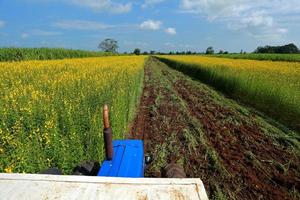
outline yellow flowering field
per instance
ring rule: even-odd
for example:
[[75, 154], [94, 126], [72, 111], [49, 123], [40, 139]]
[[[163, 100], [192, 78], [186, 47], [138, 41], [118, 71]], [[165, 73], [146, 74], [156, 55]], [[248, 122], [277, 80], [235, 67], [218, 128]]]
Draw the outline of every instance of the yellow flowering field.
[[102, 107], [104, 103], [109, 103], [111, 112], [111, 121], [114, 133], [114, 138], [122, 138], [128, 128], [128, 124], [132, 119], [142, 88], [144, 61], [147, 57], [139, 56], [116, 56], [112, 57], [88, 58], [46, 61], [0, 62], [0, 172], [20, 172], [35, 173], [50, 167], [59, 167], [66, 173], [70, 173], [74, 166], [85, 160], [103, 160], [102, 123]]
[[[163, 56], [162, 58], [175, 61], [172, 65], [176, 68], [186, 73], [207, 83], [224, 92], [228, 95], [253, 106], [290, 127], [300, 130], [300, 62], [261, 61], [240, 59], [221, 58], [201, 56]], [[181, 66], [177, 63], [182, 63], [186, 66]]]

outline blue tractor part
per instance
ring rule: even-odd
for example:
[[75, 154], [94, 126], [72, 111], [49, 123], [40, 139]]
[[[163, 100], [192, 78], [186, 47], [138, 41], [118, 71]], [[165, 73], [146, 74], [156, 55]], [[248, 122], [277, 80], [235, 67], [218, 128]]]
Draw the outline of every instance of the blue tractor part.
[[102, 164], [97, 176], [120, 177], [136, 178], [140, 177], [144, 177], [144, 167], [145, 165], [143, 140], [118, 140], [112, 141], [112, 129], [110, 128], [109, 117], [109, 112], [108, 107], [106, 104], [103, 109], [104, 139], [105, 153], [106, 157]]
[[104, 160], [99, 171], [97, 176], [119, 177], [123, 177], [134, 178], [144, 177], [144, 160], [143, 141], [139, 140], [114, 140], [113, 143], [113, 156], [112, 160]]

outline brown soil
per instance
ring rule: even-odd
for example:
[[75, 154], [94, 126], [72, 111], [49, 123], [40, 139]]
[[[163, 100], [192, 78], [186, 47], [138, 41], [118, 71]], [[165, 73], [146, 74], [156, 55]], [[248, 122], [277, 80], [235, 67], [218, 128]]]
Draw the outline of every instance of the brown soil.
[[[145, 153], [153, 156], [154, 160], [147, 168], [146, 175], [152, 177], [161, 177], [161, 168], [173, 161], [183, 166], [188, 177], [200, 177], [204, 183], [210, 198], [222, 198], [226, 197], [230, 199], [299, 199], [300, 181], [300, 165], [298, 149], [278, 135], [280, 131], [246, 109], [223, 97], [208, 87], [198, 82], [192, 80], [183, 74], [169, 68], [154, 58], [150, 58], [145, 66], [145, 74], [144, 89], [141, 100], [138, 114], [132, 126], [130, 138], [143, 139], [145, 144]], [[270, 137], [273, 133], [275, 137]]]

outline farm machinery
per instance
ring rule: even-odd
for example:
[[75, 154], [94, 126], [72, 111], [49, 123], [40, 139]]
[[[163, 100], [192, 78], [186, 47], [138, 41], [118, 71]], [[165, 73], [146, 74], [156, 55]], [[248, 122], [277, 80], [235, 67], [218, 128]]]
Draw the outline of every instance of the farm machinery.
[[118, 199], [123, 200], [130, 199], [146, 199], [153, 200], [159, 199], [163, 200], [180, 199], [191, 199], [208, 200], [207, 195], [203, 184], [201, 180], [197, 178], [186, 178], [183, 169], [174, 163], [168, 164], [165, 168], [165, 178], [144, 178], [145, 166], [151, 162], [150, 156], [144, 156], [144, 148], [142, 140], [113, 140], [111, 127], [109, 121], [109, 112], [107, 104], [103, 109], [104, 138], [105, 158], [100, 167], [99, 162], [89, 161], [75, 167], [71, 176], [62, 176], [59, 170], [55, 168], [49, 169], [41, 174], [10, 174], [0, 173], [0, 199], [96, 199]]
[[104, 126], [103, 133], [105, 152], [105, 159], [100, 167], [99, 162], [86, 162], [76, 167], [73, 171], [73, 175], [92, 175], [110, 177], [124, 177], [133, 178], [144, 177], [145, 164], [147, 164], [151, 161], [150, 156], [144, 157], [144, 148], [142, 140], [112, 140], [112, 130], [110, 126], [109, 117], [109, 110], [107, 104], [103, 108], [103, 124]]
[[[104, 126], [103, 133], [105, 152], [105, 159], [100, 167], [99, 162], [86, 162], [76, 167], [73, 171], [73, 175], [88, 175], [112, 177], [117, 177], [138, 178], [144, 177], [145, 166], [151, 163], [152, 159], [151, 156], [144, 156], [144, 146], [142, 140], [112, 140], [112, 130], [110, 126], [109, 117], [109, 110], [107, 105], [104, 105], [103, 110], [103, 124]], [[179, 166], [174, 163], [170, 163], [164, 168], [162, 173], [165, 177], [172, 178], [185, 178], [186, 176], [183, 168]]]

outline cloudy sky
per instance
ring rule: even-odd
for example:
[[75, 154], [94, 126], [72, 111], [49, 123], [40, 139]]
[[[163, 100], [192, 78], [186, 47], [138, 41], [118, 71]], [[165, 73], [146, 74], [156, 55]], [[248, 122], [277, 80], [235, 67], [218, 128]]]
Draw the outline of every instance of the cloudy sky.
[[113, 38], [118, 40], [121, 52], [130, 51], [137, 47], [147, 51], [151, 50], [162, 51], [181, 51], [186, 50], [203, 51], [209, 46], [213, 46], [216, 51], [225, 50], [238, 52], [242, 49], [246, 51], [252, 51], [259, 45], [279, 45], [292, 42], [300, 47], [300, 0], [294, 0], [117, 0], [0, 0], [0, 47], [60, 47], [80, 49], [96, 50], [99, 42], [106, 38]]

